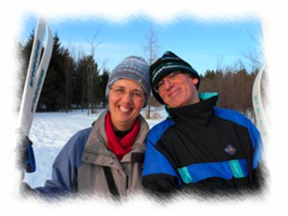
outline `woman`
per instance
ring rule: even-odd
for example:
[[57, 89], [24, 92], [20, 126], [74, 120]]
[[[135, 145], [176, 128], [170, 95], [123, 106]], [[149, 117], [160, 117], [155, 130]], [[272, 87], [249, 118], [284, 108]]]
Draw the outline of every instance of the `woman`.
[[104, 111], [94, 123], [92, 127], [77, 132], [68, 142], [61, 151], [54, 162], [53, 167], [52, 180], [47, 181], [43, 187], [33, 189], [34, 192], [45, 195], [69, 194], [74, 192], [86, 194], [112, 194], [117, 196], [121, 196], [129, 194], [142, 187], [140, 180], [145, 149], [144, 141], [149, 130], [148, 124], [140, 114], [141, 109], [146, 106], [150, 95], [149, 66], [143, 59], [139, 57], [131, 56], [124, 59], [111, 73], [106, 88], [106, 95], [109, 101], [109, 107], [107, 111]]

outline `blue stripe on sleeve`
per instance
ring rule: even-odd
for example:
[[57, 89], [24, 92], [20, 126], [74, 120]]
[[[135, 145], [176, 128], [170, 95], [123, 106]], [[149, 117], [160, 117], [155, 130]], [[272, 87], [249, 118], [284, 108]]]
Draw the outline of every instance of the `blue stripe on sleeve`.
[[204, 180], [208, 178], [220, 178], [230, 180], [234, 177], [235, 178], [241, 178], [246, 177], [248, 176], [247, 165], [247, 161], [244, 159], [239, 159], [241, 160], [236, 160], [220, 162], [208, 163], [201, 163], [195, 164], [180, 168], [177, 169], [182, 179], [186, 184], [191, 183], [195, 183]]

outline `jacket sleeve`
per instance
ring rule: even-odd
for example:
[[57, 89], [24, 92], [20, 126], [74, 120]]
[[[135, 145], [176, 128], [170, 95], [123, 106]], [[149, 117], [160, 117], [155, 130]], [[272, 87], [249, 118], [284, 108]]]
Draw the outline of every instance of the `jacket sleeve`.
[[248, 121], [247, 125], [252, 143], [253, 151], [251, 156], [252, 162], [251, 160], [252, 174], [250, 177], [250, 183], [252, 188], [256, 190], [256, 189], [260, 189], [264, 182], [264, 177], [262, 171], [261, 164], [262, 158], [262, 153], [263, 149], [261, 135], [260, 133], [254, 124], [248, 119], [246, 120]]
[[252, 160], [252, 167], [253, 169], [257, 168], [260, 161], [261, 161], [262, 147], [262, 142], [260, 133], [256, 127], [252, 122], [252, 121], [245, 116], [237, 112], [232, 110], [219, 108], [215, 108], [215, 112], [217, 116], [234, 122], [235, 123], [243, 126], [248, 129], [249, 134], [252, 144], [253, 150], [251, 158]]
[[68, 194], [73, 192], [75, 188], [77, 179], [77, 171], [79, 167], [82, 163], [81, 159], [84, 149], [87, 140], [90, 133], [91, 128], [87, 128], [87, 129], [77, 132], [66, 144], [62, 149], [56, 158], [53, 164], [52, 173], [52, 179], [47, 181], [43, 187], [39, 187], [32, 189], [38, 194], [52, 196], [57, 195]]
[[245, 117], [246, 119], [246, 126], [249, 132], [250, 137], [252, 144], [253, 149], [252, 158], [252, 168], [255, 169], [256, 169], [261, 161], [261, 157], [263, 148], [262, 143], [261, 135], [259, 131], [256, 127], [252, 122], [251, 120]]
[[169, 192], [180, 187], [181, 181], [173, 166], [163, 154], [157, 150], [155, 146], [158, 140], [162, 133], [158, 129], [153, 128], [149, 133], [147, 137], [146, 144], [146, 150], [144, 162], [142, 184], [147, 189], [158, 192]]

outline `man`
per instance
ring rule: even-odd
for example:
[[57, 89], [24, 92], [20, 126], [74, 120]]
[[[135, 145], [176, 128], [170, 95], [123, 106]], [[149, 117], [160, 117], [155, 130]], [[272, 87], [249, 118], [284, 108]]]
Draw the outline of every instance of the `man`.
[[165, 192], [181, 188], [196, 189], [207, 191], [237, 191], [241, 189], [249, 189], [253, 190], [260, 187], [257, 175], [259, 168], [260, 152], [262, 144], [260, 134], [251, 121], [241, 114], [232, 110], [214, 107], [219, 97], [217, 93], [198, 93], [198, 89], [200, 84], [200, 78], [197, 72], [186, 62], [171, 52], [165, 52], [163, 56], [154, 63], [150, 68], [150, 74], [153, 94], [160, 103], [165, 104], [169, 117], [157, 125], [152, 128], [148, 135], [146, 143], [146, 150], [143, 173], [143, 185], [152, 191]]

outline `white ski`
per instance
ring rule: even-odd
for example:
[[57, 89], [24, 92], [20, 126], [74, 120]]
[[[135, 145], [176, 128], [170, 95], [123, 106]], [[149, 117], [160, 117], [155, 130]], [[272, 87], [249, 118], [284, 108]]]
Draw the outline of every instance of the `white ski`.
[[261, 88], [261, 83], [263, 75], [263, 73], [266, 67], [266, 64], [264, 64], [264, 65], [257, 75], [254, 82], [253, 87], [252, 93], [253, 107], [255, 115], [256, 121], [256, 125], [260, 132], [263, 140], [266, 139], [267, 134], [266, 132], [267, 122], [265, 114], [265, 112], [262, 99]]
[[[39, 18], [35, 35], [28, 68], [26, 78], [22, 99], [19, 114], [19, 118], [18, 127], [23, 133], [23, 135], [28, 136], [32, 123], [36, 109], [45, 78], [48, 67], [52, 53], [53, 45], [53, 40], [52, 35], [48, 26], [46, 22], [43, 18]], [[45, 30], [47, 34], [46, 44], [44, 47], [44, 52], [41, 61], [40, 60], [43, 45], [43, 41]]]

